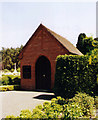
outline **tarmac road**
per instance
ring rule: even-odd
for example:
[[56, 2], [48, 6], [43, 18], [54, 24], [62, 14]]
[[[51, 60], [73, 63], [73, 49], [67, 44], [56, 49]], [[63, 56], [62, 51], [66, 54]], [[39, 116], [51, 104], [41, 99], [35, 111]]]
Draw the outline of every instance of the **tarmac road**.
[[30, 91], [9, 91], [5, 92], [0, 92], [0, 119], [3, 118], [4, 118], [8, 115], [13, 115], [17, 116], [19, 115], [21, 110], [25, 109], [34, 110], [32, 109], [36, 107], [35, 106], [39, 104], [43, 104], [43, 102], [48, 101], [52, 100], [50, 99], [54, 97], [55, 97], [53, 93], [42, 92]]

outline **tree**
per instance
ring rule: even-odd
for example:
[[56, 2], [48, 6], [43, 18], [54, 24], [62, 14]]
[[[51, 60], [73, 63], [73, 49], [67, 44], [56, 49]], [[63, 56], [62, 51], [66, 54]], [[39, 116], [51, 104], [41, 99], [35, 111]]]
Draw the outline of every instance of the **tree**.
[[87, 37], [85, 33], [81, 33], [78, 38], [78, 41], [76, 46], [78, 50], [84, 54], [90, 53], [92, 50], [98, 46], [98, 40], [94, 39], [92, 38], [94, 37]]
[[79, 37], [78, 35], [78, 40], [76, 45], [77, 49], [83, 53], [83, 46], [84, 42], [83, 44], [83, 39], [86, 38], [86, 34], [84, 33], [80, 33]]
[[94, 38], [94, 47], [98, 49], [98, 37], [96, 38]]
[[10, 47], [12, 48], [4, 48], [4, 46], [0, 52], [2, 53], [2, 63], [3, 69], [8, 69], [9, 70], [14, 69], [14, 63], [16, 63], [16, 66], [17, 68], [20, 67], [20, 62], [18, 58], [18, 56], [23, 47], [23, 45], [21, 45], [19, 49], [19, 47], [15, 48]]

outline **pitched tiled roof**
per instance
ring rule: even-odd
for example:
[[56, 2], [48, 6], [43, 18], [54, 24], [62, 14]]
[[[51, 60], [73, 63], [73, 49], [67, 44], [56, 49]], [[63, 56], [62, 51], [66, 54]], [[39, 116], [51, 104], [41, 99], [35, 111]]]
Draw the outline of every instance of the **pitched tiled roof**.
[[42, 26], [46, 28], [49, 33], [50, 31], [50, 34], [56, 38], [69, 52], [73, 54], [79, 55], [83, 55], [74, 45], [65, 38], [61, 36], [53, 31], [49, 29], [43, 25], [41, 23]]

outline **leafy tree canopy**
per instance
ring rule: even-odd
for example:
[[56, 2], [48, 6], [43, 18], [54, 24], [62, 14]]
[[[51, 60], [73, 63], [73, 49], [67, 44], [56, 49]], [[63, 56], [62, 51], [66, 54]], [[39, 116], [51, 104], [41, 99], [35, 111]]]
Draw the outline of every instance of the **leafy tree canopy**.
[[78, 40], [76, 46], [80, 52], [83, 52], [81, 53], [85, 54], [89, 53], [96, 48], [98, 49], [98, 38], [93, 39], [93, 37], [87, 37], [85, 33], [81, 33], [78, 38]]
[[2, 60], [2, 68], [4, 69], [8, 69], [9, 70], [14, 69], [14, 65], [16, 62], [16, 66], [17, 68], [20, 67], [20, 62], [18, 58], [18, 56], [23, 47], [23, 45], [19, 46], [21, 47], [14, 48], [10, 47], [12, 48], [6, 48], [2, 47], [2, 50], [0, 52], [2, 56], [0, 59], [0, 63]]

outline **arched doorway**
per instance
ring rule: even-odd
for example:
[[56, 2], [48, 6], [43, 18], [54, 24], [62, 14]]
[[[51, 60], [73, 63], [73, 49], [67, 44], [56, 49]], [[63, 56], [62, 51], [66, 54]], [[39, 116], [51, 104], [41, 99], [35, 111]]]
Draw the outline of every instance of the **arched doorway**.
[[36, 63], [35, 68], [36, 83], [36, 89], [40, 89], [49, 90], [51, 86], [51, 68], [50, 61], [44, 56], [40, 56], [42, 57], [39, 57]]

